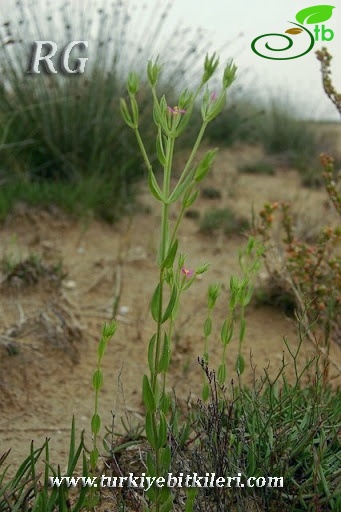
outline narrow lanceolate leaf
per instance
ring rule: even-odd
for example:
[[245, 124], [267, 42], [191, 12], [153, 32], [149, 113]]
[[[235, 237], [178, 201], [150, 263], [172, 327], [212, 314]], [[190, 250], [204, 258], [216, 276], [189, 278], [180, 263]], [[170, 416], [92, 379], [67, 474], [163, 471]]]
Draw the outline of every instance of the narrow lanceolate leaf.
[[154, 174], [151, 168], [148, 172], [148, 182], [149, 188], [154, 197], [158, 200], [165, 203], [165, 199], [158, 184]]
[[154, 394], [151, 388], [149, 379], [145, 374], [143, 377], [143, 399], [148, 411], [153, 414], [156, 410], [156, 403]]
[[124, 99], [121, 98], [120, 101], [120, 107], [121, 115], [127, 125], [132, 128], [135, 128], [135, 126], [129, 113], [127, 105]]
[[131, 96], [130, 98], [132, 111], [133, 117], [134, 122], [136, 127], [138, 126], [139, 117], [139, 113], [137, 101], [136, 101], [135, 97]]
[[170, 248], [166, 257], [161, 265], [162, 269], [167, 269], [172, 267], [177, 253], [178, 245], [178, 239], [176, 239]]
[[169, 365], [170, 359], [170, 343], [168, 335], [165, 333], [164, 337], [164, 341], [161, 355], [160, 359], [158, 363], [158, 373], [165, 372], [167, 371]]
[[148, 472], [151, 477], [155, 477], [160, 475], [157, 475], [155, 465], [152, 454], [148, 450], [146, 460], [147, 458], [147, 464]]
[[95, 449], [91, 451], [90, 456], [90, 463], [92, 467], [96, 467], [98, 459], [99, 459], [99, 452], [97, 448], [95, 448]]
[[212, 331], [212, 321], [210, 317], [207, 317], [204, 324], [204, 336], [206, 337], [210, 336], [210, 335]]
[[191, 182], [192, 182], [194, 173], [194, 169], [193, 169], [182, 182], [178, 182], [170, 196], [168, 200], [169, 205], [170, 204], [178, 200], [179, 198], [187, 188]]
[[183, 206], [186, 208], [188, 208], [192, 206], [198, 197], [199, 193], [199, 189], [195, 189], [193, 192], [186, 197], [187, 195], [187, 193], [183, 200]]
[[172, 509], [173, 511], [173, 502], [174, 498], [173, 496], [167, 488], [166, 486], [164, 489], [167, 489], [169, 493], [169, 495], [165, 501], [161, 504], [160, 512], [171, 512]]
[[162, 318], [162, 323], [166, 322], [170, 316], [171, 316], [174, 309], [174, 307], [176, 303], [178, 293], [177, 292], [177, 288], [176, 284], [174, 284], [172, 290], [171, 296], [165, 312]]
[[97, 413], [92, 416], [91, 425], [91, 427], [92, 433], [97, 435], [99, 433], [101, 425], [101, 421], [100, 417]]
[[299, 23], [304, 24], [302, 23], [311, 24], [316, 24], [324, 22], [330, 19], [332, 15], [332, 12], [335, 6], [327, 5], [317, 5], [309, 7], [300, 10], [296, 15], [296, 19]]
[[218, 373], [218, 381], [220, 385], [223, 385], [225, 383], [226, 379], [226, 365], [227, 364], [223, 363], [219, 366]]
[[152, 412], [147, 412], [145, 425], [146, 435], [148, 441], [151, 447], [155, 450], [157, 447], [158, 442], [157, 444], [158, 439], [157, 438], [157, 433], [154, 431], [153, 424]]
[[229, 318], [230, 319], [225, 319], [221, 330], [221, 340], [224, 345], [226, 345], [231, 341], [233, 333], [233, 320]]
[[214, 149], [207, 152], [197, 167], [194, 178], [195, 181], [198, 182], [202, 181], [210, 170], [213, 163], [215, 157], [217, 153], [218, 149]]
[[244, 372], [245, 366], [245, 362], [243, 356], [240, 354], [238, 354], [236, 364], [236, 370], [238, 375], [240, 375]]
[[101, 370], [99, 369], [98, 369], [94, 372], [93, 377], [93, 388], [96, 390], [100, 390], [103, 384], [103, 375]]
[[152, 316], [155, 322], [159, 322], [159, 317], [161, 305], [160, 303], [161, 301], [161, 289], [160, 284], [159, 282], [154, 292], [151, 302], [151, 310]]
[[159, 449], [163, 447], [166, 443], [167, 439], [167, 423], [166, 418], [163, 412], [161, 410], [160, 412], [159, 421], [160, 419], [159, 425], [158, 444]]
[[162, 133], [160, 128], [158, 131], [158, 134], [156, 140], [156, 146], [157, 154], [159, 161], [163, 167], [166, 163], [166, 156], [163, 145], [162, 138]]
[[162, 465], [165, 470], [165, 472], [168, 472], [171, 464], [171, 449], [169, 445], [162, 447], [160, 450], [160, 458]]
[[154, 358], [155, 348], [156, 338], [156, 334], [154, 334], [150, 340], [149, 342], [148, 351], [148, 362], [150, 371], [153, 372], [154, 370]]

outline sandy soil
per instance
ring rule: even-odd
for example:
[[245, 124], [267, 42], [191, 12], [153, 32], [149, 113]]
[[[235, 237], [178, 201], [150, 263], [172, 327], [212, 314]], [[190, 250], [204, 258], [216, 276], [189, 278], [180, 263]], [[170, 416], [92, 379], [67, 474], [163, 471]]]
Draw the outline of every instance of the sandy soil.
[[[140, 209], [130, 218], [124, 218], [114, 226], [87, 219], [81, 222], [70, 219], [52, 207], [50, 211], [35, 211], [20, 205], [1, 229], [1, 255], [24, 258], [29, 253], [39, 254], [45, 263], [62, 261], [67, 274], [59, 287], [52, 280], [40, 279], [37, 285], [24, 286], [16, 279], [11, 287], [2, 286], [0, 298], [0, 453], [12, 447], [9, 459], [14, 471], [29, 452], [30, 440], [39, 447], [47, 436], [51, 438], [51, 460], [64, 466], [66, 460], [72, 414], [75, 418], [78, 431], [85, 429], [88, 441], [94, 401], [91, 381], [96, 362], [96, 350], [103, 323], [111, 318], [113, 300], [118, 291], [120, 296], [117, 334], [109, 346], [103, 362], [104, 386], [100, 400], [100, 411], [104, 424], [111, 425], [112, 413], [118, 417], [128, 411], [137, 422], [143, 414], [141, 399], [141, 380], [146, 368], [146, 347], [153, 330], [148, 304], [156, 283], [156, 254], [160, 216], [155, 203], [150, 199], [146, 186], [142, 183], [139, 195]], [[169, 386], [174, 386], [178, 397], [185, 400], [191, 390], [193, 401], [200, 396], [202, 378], [197, 359], [203, 352], [202, 326], [206, 309], [207, 287], [212, 282], [224, 283], [223, 292], [218, 302], [214, 318], [215, 329], [210, 348], [211, 367], [217, 366], [221, 353], [219, 329], [228, 305], [228, 284], [231, 275], [239, 272], [237, 250], [245, 244], [245, 238], [238, 236], [227, 238], [219, 233], [209, 236], [200, 235], [197, 219], [185, 218], [180, 236], [181, 251], [188, 255], [188, 265], [193, 268], [206, 262], [211, 262], [210, 270], [186, 293], [176, 331]], [[211, 175], [205, 185], [221, 190], [221, 197], [214, 199], [200, 197], [195, 207], [201, 214], [208, 208], [229, 207], [251, 218], [252, 207], [257, 212], [266, 200], [289, 200], [294, 201], [303, 229], [314, 228], [318, 222], [325, 222], [330, 212], [326, 210], [326, 195], [321, 191], [302, 189], [295, 170], [278, 168], [275, 176], [244, 175], [237, 172], [238, 166], [261, 157], [259, 148], [236, 148], [219, 152]], [[270, 373], [275, 374], [281, 364], [283, 355], [290, 362], [283, 338], [294, 348], [298, 342], [297, 327], [292, 319], [274, 308], [251, 304], [247, 314], [247, 333], [243, 351], [247, 360], [251, 352], [258, 373], [270, 363]], [[229, 378], [234, 378], [233, 368], [237, 352], [237, 341], [232, 340], [228, 354], [230, 371]], [[315, 351], [307, 340], [300, 355], [301, 364]], [[341, 348], [335, 344], [332, 349], [332, 359], [341, 363]], [[248, 368], [243, 376], [244, 382], [251, 382], [254, 373]], [[290, 363], [285, 372], [290, 380], [293, 376], [293, 369]]]

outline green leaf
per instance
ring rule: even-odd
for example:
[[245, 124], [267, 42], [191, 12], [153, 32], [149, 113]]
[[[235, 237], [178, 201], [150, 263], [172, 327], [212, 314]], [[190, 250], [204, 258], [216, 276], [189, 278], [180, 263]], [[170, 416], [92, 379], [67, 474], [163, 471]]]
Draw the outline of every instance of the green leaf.
[[146, 435], [148, 441], [151, 447], [155, 450], [157, 447], [157, 434], [158, 433], [154, 432], [153, 423], [152, 413], [151, 412], [147, 412], [145, 425]]
[[192, 169], [185, 179], [181, 183], [180, 180], [179, 180], [168, 200], [169, 205], [170, 204], [174, 202], [179, 199], [179, 198], [182, 194], [187, 188], [192, 181], [193, 180], [194, 170], [196, 169]]
[[164, 337], [164, 342], [160, 359], [158, 363], [158, 372], [166, 372], [168, 368], [170, 360], [170, 347], [169, 338], [167, 334], [165, 332]]
[[[171, 512], [169, 511], [173, 510], [173, 495], [170, 493], [168, 497], [165, 502], [161, 504], [160, 512]], [[164, 489], [167, 489], [165, 486]]]
[[223, 363], [219, 366], [218, 373], [218, 381], [220, 385], [223, 385], [225, 383], [226, 379], [226, 365], [227, 364]]
[[327, 5], [317, 5], [309, 7], [300, 10], [296, 15], [296, 19], [299, 23], [303, 24], [305, 22], [308, 24], [315, 24], [324, 22], [330, 19], [332, 15], [332, 12], [335, 6]]
[[104, 324], [102, 332], [102, 337], [108, 339], [112, 337], [115, 333], [117, 328], [117, 323], [114, 321], [113, 321], [109, 323], [110, 324], [104, 323]]
[[148, 411], [152, 413], [156, 411], [156, 403], [154, 394], [151, 388], [151, 386], [148, 378], [145, 374], [143, 377], [143, 399]]
[[160, 291], [161, 289], [160, 284], [159, 282], [154, 292], [151, 302], [151, 313], [153, 318], [155, 322], [159, 322], [159, 316], [161, 304], [160, 303]]
[[165, 468], [166, 472], [170, 470], [169, 469], [171, 464], [171, 450], [170, 446], [165, 446], [160, 449], [160, 459], [163, 467]]
[[124, 99], [120, 98], [120, 107], [121, 115], [126, 124], [131, 128], [135, 129], [135, 124], [134, 124], [130, 115], [128, 109], [127, 105]]
[[177, 253], [178, 245], [178, 239], [176, 239], [170, 248], [166, 257], [163, 262], [161, 266], [162, 269], [167, 269], [173, 266], [174, 261]]
[[207, 401], [209, 397], [210, 391], [209, 385], [206, 381], [203, 386], [202, 393], [202, 397], [203, 401]]
[[183, 206], [186, 208], [188, 208], [192, 206], [196, 200], [199, 194], [199, 189], [196, 188], [192, 193], [192, 190], [189, 190], [189, 194], [187, 191], [183, 199]]
[[192, 512], [194, 508], [194, 505], [195, 499], [199, 491], [199, 489], [195, 487], [187, 489], [186, 490], [186, 495], [187, 499], [186, 501], [185, 512]]
[[160, 412], [160, 421], [159, 425], [158, 442], [158, 449], [162, 448], [166, 443], [167, 441], [167, 423], [166, 418], [163, 412], [161, 410]]
[[99, 452], [97, 448], [95, 448], [95, 449], [91, 451], [90, 456], [90, 461], [91, 467], [95, 468], [97, 466], [97, 462], [99, 457]]
[[136, 127], [138, 126], [139, 114], [138, 105], [136, 100], [135, 97], [131, 96], [130, 98], [132, 111], [133, 115], [133, 119]]
[[154, 370], [154, 354], [155, 350], [156, 334], [154, 334], [150, 340], [149, 342], [148, 351], [148, 362], [150, 371], [153, 372]]
[[200, 162], [196, 170], [194, 178], [195, 181], [198, 182], [202, 181], [210, 170], [213, 163], [215, 157], [217, 153], [218, 149], [214, 149], [207, 152], [203, 158]]
[[244, 372], [245, 366], [245, 362], [243, 357], [242, 354], [238, 354], [236, 362], [236, 371], [238, 375], [240, 375]]
[[204, 324], [204, 336], [206, 337], [210, 336], [210, 335], [212, 331], [212, 321], [210, 317], [207, 317]]
[[93, 386], [94, 390], [100, 390], [103, 384], [103, 375], [101, 370], [99, 369], [98, 369], [94, 372], [93, 377]]
[[148, 182], [149, 188], [154, 197], [158, 200], [165, 203], [165, 199], [158, 184], [154, 174], [152, 170], [150, 169], [149, 168], [148, 175]]
[[231, 341], [233, 333], [233, 320], [231, 319], [225, 319], [221, 330], [221, 340], [224, 345], [226, 345]]
[[160, 128], [159, 127], [158, 134], [156, 140], [156, 147], [158, 159], [162, 166], [165, 166], [166, 162], [166, 156], [163, 145], [162, 138], [162, 133]]
[[172, 290], [171, 296], [165, 312], [162, 318], [162, 323], [166, 322], [168, 319], [172, 314], [177, 298], [178, 294], [177, 292], [177, 288], [176, 284], [174, 284]]
[[151, 453], [148, 450], [146, 460], [148, 471], [149, 476], [154, 477], [160, 476], [161, 475], [157, 475], [154, 461]]
[[98, 434], [98, 433], [100, 430], [101, 425], [101, 421], [100, 417], [97, 413], [92, 416], [91, 425], [91, 429], [93, 434]]

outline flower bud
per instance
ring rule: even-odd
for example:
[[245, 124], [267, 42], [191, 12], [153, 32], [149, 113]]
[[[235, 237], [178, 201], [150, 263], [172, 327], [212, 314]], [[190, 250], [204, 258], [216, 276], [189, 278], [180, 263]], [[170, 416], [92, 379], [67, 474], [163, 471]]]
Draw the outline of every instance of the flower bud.
[[231, 85], [236, 78], [236, 74], [237, 68], [235, 64], [234, 64], [232, 60], [226, 67], [224, 71], [223, 80], [223, 87], [226, 89]]
[[212, 76], [217, 68], [219, 63], [219, 58], [215, 56], [217, 55], [214, 53], [210, 59], [206, 54], [204, 65], [204, 71], [202, 79], [202, 84], [205, 84]]
[[147, 72], [148, 79], [151, 86], [154, 87], [156, 84], [162, 67], [157, 65], [157, 60], [153, 65], [152, 61], [148, 61]]
[[139, 88], [139, 78], [138, 74], [134, 72], [130, 72], [128, 76], [127, 84], [127, 88], [129, 95], [135, 96]]

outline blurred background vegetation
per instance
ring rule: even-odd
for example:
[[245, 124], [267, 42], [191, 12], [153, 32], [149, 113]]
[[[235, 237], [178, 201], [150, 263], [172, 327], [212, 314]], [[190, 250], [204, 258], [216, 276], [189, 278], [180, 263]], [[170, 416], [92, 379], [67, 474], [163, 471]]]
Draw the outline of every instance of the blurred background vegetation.
[[[141, 74], [142, 83], [140, 95], [141, 113], [141, 131], [150, 154], [154, 153], [154, 127], [151, 122], [151, 100], [147, 91], [145, 70], [148, 59], [160, 55], [160, 61], [166, 64], [161, 86], [170, 104], [175, 104], [180, 89], [199, 78], [205, 52], [213, 50], [198, 31], [192, 31], [185, 27], [177, 27], [173, 32], [167, 31], [167, 17], [171, 4], [159, 8], [152, 18], [143, 15], [143, 5], [130, 17], [123, 1], [114, 0], [110, 7], [99, 4], [77, 10], [74, 3], [68, 0], [60, 7], [47, 8], [44, 12], [39, 2], [16, 2], [13, 12], [3, 14], [0, 29], [0, 218], [4, 219], [17, 201], [48, 207], [55, 204], [76, 216], [89, 212], [111, 223], [133, 206], [135, 185], [146, 172], [133, 134], [124, 124], [119, 113], [119, 99], [125, 92], [125, 80], [128, 71], [135, 70]], [[237, 81], [223, 114], [214, 121], [207, 132], [207, 141], [222, 148], [236, 143], [261, 144], [268, 154], [281, 154], [289, 165], [294, 166], [302, 173], [302, 183], [308, 186], [319, 186], [318, 152], [329, 150], [330, 136], [321, 138], [312, 125], [296, 118], [294, 106], [280, 98], [271, 98], [267, 105], [261, 105], [253, 93], [242, 90]], [[27, 73], [32, 55], [32, 42], [36, 40], [54, 40], [58, 45], [58, 56], [65, 44], [76, 39], [89, 41], [88, 58], [84, 74], [47, 74], [40, 63], [41, 74], [33, 75]], [[192, 131], [182, 142], [184, 150], [200, 125], [199, 107], [193, 116]], [[238, 63], [238, 55], [233, 55], [229, 42], [224, 51]], [[69, 68], [75, 67], [75, 59], [81, 55], [74, 48]], [[141, 36], [137, 37], [135, 27], [139, 25]], [[54, 60], [57, 71], [61, 67]]]

